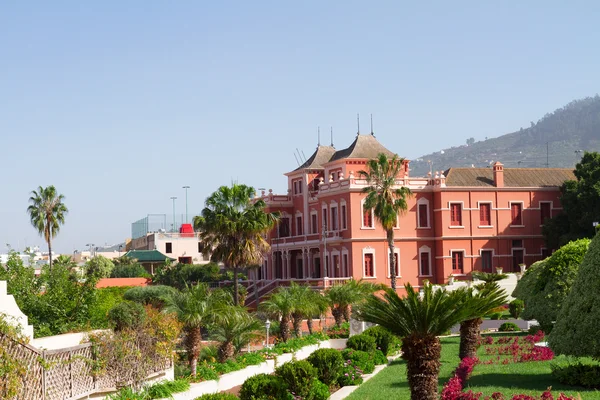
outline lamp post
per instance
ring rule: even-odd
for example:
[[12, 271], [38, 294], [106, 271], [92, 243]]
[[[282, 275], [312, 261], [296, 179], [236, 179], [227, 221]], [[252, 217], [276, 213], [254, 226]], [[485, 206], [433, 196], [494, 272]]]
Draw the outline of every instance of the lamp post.
[[269, 348], [269, 334], [271, 323], [271, 322], [268, 318], [265, 323], [266, 331], [266, 348]]
[[176, 230], [175, 225], [176, 227], [175, 214], [175, 200], [178, 198], [176, 197], [171, 197], [171, 198], [173, 202], [173, 227], [172, 232], [175, 232]]
[[185, 222], [188, 223], [188, 189], [191, 187], [186, 185], [181, 188], [185, 189]]

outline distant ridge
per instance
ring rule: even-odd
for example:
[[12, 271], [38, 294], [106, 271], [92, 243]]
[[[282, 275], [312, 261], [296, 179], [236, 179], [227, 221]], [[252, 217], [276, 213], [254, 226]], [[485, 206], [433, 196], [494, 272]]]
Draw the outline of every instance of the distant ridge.
[[[487, 167], [496, 161], [501, 161], [506, 168], [524, 167], [531, 168], [573, 168], [583, 154], [580, 150], [587, 151], [600, 151], [600, 96], [596, 96], [573, 101], [551, 113], [547, 114], [536, 123], [527, 128], [522, 128], [518, 131], [482, 141], [467, 140], [468, 143], [433, 153], [410, 161], [410, 176], [426, 176], [431, 167], [427, 161], [431, 161], [433, 173], [453, 167]], [[547, 142], [548, 144], [548, 160], [547, 157]]]

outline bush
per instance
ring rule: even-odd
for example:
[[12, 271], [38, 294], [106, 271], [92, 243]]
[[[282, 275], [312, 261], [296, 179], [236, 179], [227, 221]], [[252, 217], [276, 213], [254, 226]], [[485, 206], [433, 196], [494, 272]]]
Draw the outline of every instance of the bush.
[[356, 335], [349, 338], [347, 342], [346, 347], [351, 349], [363, 351], [370, 353], [374, 352], [377, 349], [375, 337], [363, 334], [359, 334], [361, 335]]
[[275, 374], [283, 380], [287, 386], [289, 391], [302, 398], [307, 397], [311, 390], [313, 382], [317, 377], [317, 370], [308, 361], [303, 360], [299, 361], [293, 361], [284, 363], [283, 365], [276, 369]]
[[342, 369], [341, 374], [337, 382], [339, 386], [345, 386], [358, 385], [363, 382], [362, 373], [361, 369], [351, 360], [349, 360], [344, 362]]
[[595, 235], [584, 258], [575, 281], [556, 319], [556, 323], [548, 339], [551, 349], [557, 353], [578, 356], [588, 356], [600, 359], [600, 341], [598, 341], [598, 322], [600, 318], [600, 278], [600, 238], [600, 234]]
[[398, 350], [400, 343], [399, 339], [385, 328], [381, 326], [374, 326], [369, 328], [362, 333], [363, 335], [367, 335], [375, 338], [376, 344], [376, 348], [382, 351], [384, 355], [390, 355], [394, 353]]
[[131, 288], [124, 293], [124, 299], [146, 305], [151, 305], [157, 308], [162, 308], [164, 305], [164, 298], [170, 296], [175, 290], [174, 288], [167, 286], [158, 285], [154, 286], [136, 287]]
[[120, 331], [126, 329], [131, 329], [140, 326], [145, 322], [146, 316], [146, 312], [143, 306], [140, 304], [132, 302], [121, 302], [111, 309], [108, 313], [108, 318], [113, 326], [115, 331]]
[[576, 386], [583, 386], [583, 387], [600, 389], [600, 365], [598, 364], [579, 361], [575, 363], [568, 363], [567, 365], [551, 364], [552, 376], [560, 382], [567, 385]]
[[534, 325], [530, 327], [527, 334], [534, 335], [538, 334], [539, 331], [543, 331], [541, 327], [538, 325]]
[[287, 393], [287, 388], [284, 382], [279, 376], [266, 374], [257, 374], [247, 379], [242, 386], [240, 392], [240, 400], [279, 400], [292, 399], [291, 394]]
[[313, 383], [312, 387], [307, 400], [327, 400], [330, 396], [330, 392], [328, 386], [317, 379]]
[[[346, 363], [350, 361], [361, 370], [364, 374], [369, 374], [373, 372], [375, 367], [374, 359], [372, 355], [366, 352], [357, 350], [350, 349], [346, 349], [342, 351], [342, 357]], [[371, 353], [374, 354], [375, 352]]]
[[344, 362], [340, 351], [333, 349], [318, 349], [311, 354], [307, 359], [317, 370], [319, 380], [329, 386], [331, 386], [336, 383], [342, 372]]
[[190, 383], [185, 379], [180, 379], [172, 381], [164, 381], [153, 384], [151, 386], [147, 387], [146, 392], [150, 400], [151, 399], [156, 399], [167, 398], [172, 397], [172, 394], [187, 391], [190, 387]]
[[501, 313], [493, 313], [490, 315], [490, 319], [493, 320], [500, 320], [503, 314]]
[[512, 332], [521, 331], [521, 329], [514, 323], [510, 322], [506, 322], [502, 324], [501, 324], [499, 328], [498, 329], [499, 332]]
[[518, 319], [523, 311], [524, 307], [524, 303], [521, 299], [516, 299], [509, 303], [509, 311], [512, 317], [516, 319]]
[[378, 350], [373, 353], [373, 360], [375, 365], [383, 365], [388, 363], [388, 360], [384, 353], [380, 350]]
[[132, 264], [130, 265], [116, 265], [111, 273], [111, 278], [124, 278], [145, 277], [151, 277], [144, 268], [138, 264]]
[[239, 400], [239, 398], [238, 397], [234, 395], [229, 393], [219, 392], [220, 393], [216, 393], [206, 394], [196, 398], [193, 400]]
[[218, 374], [216, 370], [205, 364], [198, 364], [196, 370], [197, 372], [196, 381], [205, 381], [214, 380], [218, 379]]
[[134, 391], [131, 387], [124, 387], [117, 392], [112, 395], [108, 396], [108, 400], [148, 400], [147, 394], [143, 392], [138, 392]]

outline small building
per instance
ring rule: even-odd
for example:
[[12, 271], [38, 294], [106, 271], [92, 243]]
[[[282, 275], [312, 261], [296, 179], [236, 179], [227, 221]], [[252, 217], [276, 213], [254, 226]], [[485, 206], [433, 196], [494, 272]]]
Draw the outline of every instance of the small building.
[[165, 255], [157, 250], [131, 250], [123, 255], [132, 259], [136, 259], [139, 264], [145, 268], [147, 272], [153, 275], [157, 267], [164, 265], [166, 261], [170, 262], [177, 261], [176, 259]]

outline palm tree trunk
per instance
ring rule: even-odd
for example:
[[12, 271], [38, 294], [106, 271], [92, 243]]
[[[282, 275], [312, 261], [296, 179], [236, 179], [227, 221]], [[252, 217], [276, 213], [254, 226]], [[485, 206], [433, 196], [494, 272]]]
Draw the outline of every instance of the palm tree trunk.
[[282, 341], [286, 343], [289, 338], [290, 332], [289, 322], [290, 316], [288, 315], [284, 315], [281, 317], [280, 324], [280, 333]]
[[219, 362], [224, 363], [228, 360], [232, 358], [233, 358], [235, 351], [233, 344], [231, 341], [224, 341], [219, 348]]
[[188, 359], [191, 373], [194, 378], [196, 377], [196, 373], [197, 361], [200, 353], [201, 341], [201, 328], [199, 327], [188, 328], [185, 345], [187, 349], [188, 355]]
[[307, 318], [307, 327], [310, 335], [312, 335], [314, 330], [313, 325], [313, 321], [312, 316], [309, 316], [309, 318]]
[[345, 321], [349, 323], [351, 315], [352, 307], [351, 305], [346, 305], [343, 310], [343, 317]]
[[258, 310], [259, 303], [258, 288], [257, 284], [258, 282], [258, 270], [255, 270], [254, 288], [254, 292], [255, 304], [256, 310]]
[[461, 322], [460, 327], [460, 338], [459, 357], [462, 359], [466, 357], [477, 357], [478, 340], [480, 336], [480, 326], [483, 320], [480, 318], [475, 318], [477, 319], [472, 319]]
[[238, 275], [238, 269], [237, 265], [233, 267], [234, 271], [234, 305], [237, 306], [239, 305], [239, 294]]
[[49, 257], [49, 264], [50, 272], [52, 269], [52, 255], [51, 238], [48, 238]]
[[395, 250], [394, 239], [394, 234], [393, 229], [389, 229], [386, 233], [387, 234], [387, 238], [390, 255], [389, 254], [390, 260], [389, 264], [390, 266], [390, 270], [391, 288], [396, 292], [396, 264], [395, 266], [396, 260], [394, 250]]
[[418, 337], [414, 335], [402, 339], [402, 358], [407, 361], [407, 376], [409, 385], [411, 392], [411, 400], [438, 400], [438, 382], [440, 366], [441, 346], [439, 339], [435, 336], [431, 335]]
[[341, 326], [343, 317], [343, 312], [339, 307], [333, 306], [331, 312], [332, 310], [332, 316], [334, 317], [335, 323], [336, 326], [339, 327]]
[[294, 332], [297, 338], [302, 336], [302, 327], [303, 315], [299, 313], [293, 313], [292, 316], [292, 323]]

